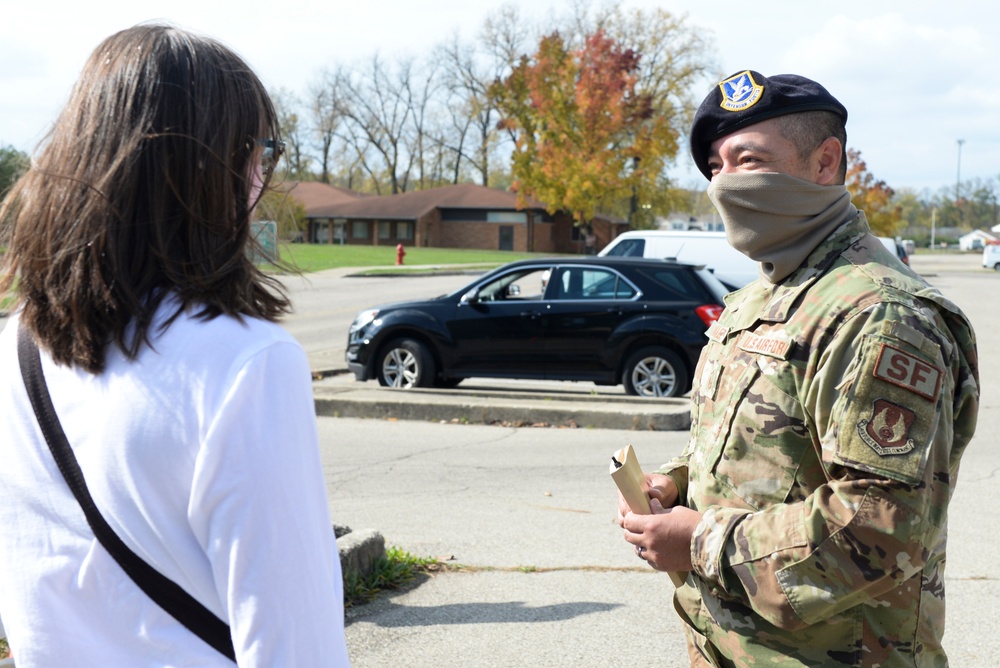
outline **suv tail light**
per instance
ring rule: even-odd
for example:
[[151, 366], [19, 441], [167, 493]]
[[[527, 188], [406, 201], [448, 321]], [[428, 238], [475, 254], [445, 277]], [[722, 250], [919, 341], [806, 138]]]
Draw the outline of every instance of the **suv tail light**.
[[701, 305], [694, 310], [704, 323], [706, 326], [710, 326], [719, 319], [724, 307], [712, 304], [714, 305]]

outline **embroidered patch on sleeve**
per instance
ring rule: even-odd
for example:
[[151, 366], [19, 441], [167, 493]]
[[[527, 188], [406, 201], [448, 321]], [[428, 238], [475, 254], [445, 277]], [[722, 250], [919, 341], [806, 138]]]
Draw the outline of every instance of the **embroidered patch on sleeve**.
[[937, 399], [940, 388], [942, 376], [942, 370], [917, 357], [886, 343], [882, 343], [877, 362], [874, 369], [874, 376], [879, 379], [910, 391], [933, 402]]
[[877, 399], [873, 402], [871, 416], [858, 422], [858, 432], [862, 440], [881, 457], [906, 454], [913, 450], [914, 442], [909, 436], [909, 432], [917, 417], [912, 410], [883, 399]]

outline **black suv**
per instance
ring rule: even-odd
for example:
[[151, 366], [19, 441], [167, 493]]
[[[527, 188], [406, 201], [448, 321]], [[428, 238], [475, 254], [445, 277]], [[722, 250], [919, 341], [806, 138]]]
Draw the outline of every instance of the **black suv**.
[[603, 385], [623, 384], [627, 393], [647, 397], [671, 397], [687, 393], [697, 359], [706, 340], [705, 330], [720, 315], [726, 288], [707, 270], [691, 265], [655, 259], [609, 257], [539, 259], [513, 262], [486, 274], [457, 292], [433, 299], [392, 304], [360, 312], [350, 327], [345, 359], [358, 380], [376, 378], [385, 387], [453, 387], [467, 377], [493, 377], [591, 381]]

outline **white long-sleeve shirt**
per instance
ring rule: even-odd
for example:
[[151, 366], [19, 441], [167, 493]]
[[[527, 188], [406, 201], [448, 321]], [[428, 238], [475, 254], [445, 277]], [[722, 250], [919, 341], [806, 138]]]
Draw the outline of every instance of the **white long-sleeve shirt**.
[[[99, 510], [128, 547], [230, 625], [239, 666], [347, 666], [340, 567], [323, 481], [308, 363], [300, 346], [279, 326], [259, 320], [222, 317], [203, 322], [184, 313], [131, 362], [112, 347], [101, 375], [55, 364], [43, 349], [42, 365], [54, 406]], [[232, 664], [164, 612], [141, 591], [96, 540], [49, 451], [30, 406], [16, 359], [16, 315], [0, 335], [0, 494], [0, 609], [19, 668], [63, 666], [227, 666]]]

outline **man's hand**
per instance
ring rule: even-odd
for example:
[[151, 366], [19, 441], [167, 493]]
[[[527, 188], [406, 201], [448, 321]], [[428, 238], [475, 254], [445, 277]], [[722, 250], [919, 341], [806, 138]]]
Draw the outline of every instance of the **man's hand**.
[[663, 571], [685, 572], [692, 570], [691, 545], [693, 534], [701, 519], [701, 513], [684, 507], [663, 508], [658, 500], [654, 498], [651, 502], [653, 514], [649, 515], [629, 513], [625, 515], [621, 524], [624, 530], [625, 540], [635, 546], [637, 551], [641, 548], [639, 555], [654, 568]]
[[[676, 485], [670, 477], [662, 474], [652, 474], [646, 473], [644, 476], [648, 484], [650, 498], [658, 500], [662, 508], [668, 508], [673, 506], [677, 503], [678, 495], [678, 491]], [[619, 492], [618, 499], [618, 506], [617, 519], [619, 526], [624, 528], [623, 521], [625, 515], [631, 510]]]

